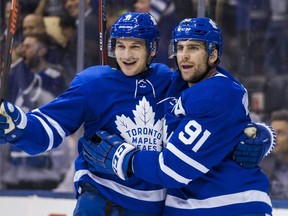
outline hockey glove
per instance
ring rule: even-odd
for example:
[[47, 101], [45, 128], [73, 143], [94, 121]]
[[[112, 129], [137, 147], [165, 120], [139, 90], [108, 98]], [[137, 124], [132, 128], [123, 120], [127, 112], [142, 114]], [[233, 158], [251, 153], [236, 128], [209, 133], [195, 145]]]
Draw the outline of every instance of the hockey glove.
[[3, 101], [0, 107], [0, 144], [4, 144], [8, 142], [12, 142], [18, 139], [22, 134], [27, 124], [27, 119], [26, 115], [21, 109], [6, 101]]
[[111, 174], [115, 174], [123, 180], [127, 180], [129, 176], [129, 171], [131, 171], [131, 160], [133, 156], [138, 150], [131, 144], [125, 143], [119, 136], [115, 135], [111, 135], [105, 131], [98, 131], [97, 133], [98, 139], [86, 140], [83, 137], [80, 142], [82, 143], [83, 147], [83, 152], [85, 160], [88, 162], [90, 171]]
[[248, 138], [237, 145], [233, 153], [233, 158], [238, 164], [244, 168], [252, 168], [258, 166], [259, 162], [263, 160], [264, 157], [271, 153], [272, 150], [276, 144], [276, 135], [274, 129], [270, 126], [269, 126], [264, 123], [252, 123], [248, 124], [244, 131]]

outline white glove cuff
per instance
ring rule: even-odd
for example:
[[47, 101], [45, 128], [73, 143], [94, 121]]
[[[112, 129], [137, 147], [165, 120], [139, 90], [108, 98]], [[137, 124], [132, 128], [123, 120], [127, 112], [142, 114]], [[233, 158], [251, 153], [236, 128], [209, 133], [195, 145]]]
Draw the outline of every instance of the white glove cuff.
[[276, 144], [276, 135], [274, 129], [270, 126], [266, 124], [261, 122], [256, 122], [258, 123], [254, 123], [263, 127], [269, 132], [271, 139], [270, 145], [269, 148], [265, 154], [265, 156], [267, 156], [271, 153], [274, 148]]
[[127, 178], [127, 169], [129, 165], [130, 159], [130, 157], [128, 158], [125, 157], [132, 151], [135, 151], [135, 147], [133, 145], [126, 143], [122, 143], [117, 149], [112, 159], [112, 168], [116, 175], [118, 175], [122, 180], [126, 180]]

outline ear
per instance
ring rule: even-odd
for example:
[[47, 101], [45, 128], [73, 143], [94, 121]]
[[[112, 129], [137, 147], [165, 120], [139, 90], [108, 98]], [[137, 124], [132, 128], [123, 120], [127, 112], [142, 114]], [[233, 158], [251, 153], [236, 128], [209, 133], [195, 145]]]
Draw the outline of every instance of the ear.
[[209, 57], [209, 63], [211, 64], [215, 63], [218, 58], [218, 50], [216, 49], [215, 48]]
[[154, 57], [156, 54], [156, 50], [155, 49], [150, 52], [150, 56]]

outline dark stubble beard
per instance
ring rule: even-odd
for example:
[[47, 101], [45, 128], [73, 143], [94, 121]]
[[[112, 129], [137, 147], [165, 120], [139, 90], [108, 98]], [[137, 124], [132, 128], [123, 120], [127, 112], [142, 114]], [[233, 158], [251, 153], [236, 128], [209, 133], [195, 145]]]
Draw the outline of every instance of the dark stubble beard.
[[25, 63], [26, 63], [29, 69], [33, 69], [38, 67], [40, 63], [40, 57], [37, 55], [36, 54], [34, 58], [26, 59], [25, 58]]
[[212, 67], [208, 64], [208, 60], [209, 60], [207, 57], [206, 66], [206, 71], [205, 69], [204, 73], [201, 73], [195, 74], [195, 76], [188, 80], [186, 81], [191, 84], [192, 84], [192, 85], [197, 83], [204, 79], [213, 67]]

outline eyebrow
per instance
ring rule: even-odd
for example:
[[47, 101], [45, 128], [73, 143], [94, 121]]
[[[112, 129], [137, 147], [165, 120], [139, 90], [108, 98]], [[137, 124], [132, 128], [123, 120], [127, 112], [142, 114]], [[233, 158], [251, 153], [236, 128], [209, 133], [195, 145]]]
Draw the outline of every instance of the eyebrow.
[[[135, 45], [141, 45], [146, 44], [141, 42], [142, 41], [134, 41], [130, 44]], [[117, 39], [116, 44], [124, 44], [124, 42], [118, 40]]]
[[193, 47], [200, 47], [198, 48], [203, 47], [204, 48], [205, 47], [204, 44], [199, 44], [201, 43], [197, 44], [199, 43], [193, 43], [189, 44], [181, 43], [182, 44], [177, 44], [177, 47], [182, 47], [186, 46]]

